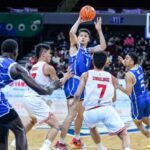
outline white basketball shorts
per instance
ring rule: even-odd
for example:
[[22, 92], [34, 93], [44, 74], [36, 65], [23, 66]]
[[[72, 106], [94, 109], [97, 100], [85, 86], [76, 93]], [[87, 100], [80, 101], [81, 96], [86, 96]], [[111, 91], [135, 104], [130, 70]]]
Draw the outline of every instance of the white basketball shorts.
[[29, 95], [31, 96], [26, 96], [26, 100], [25, 98], [23, 102], [26, 109], [31, 116], [35, 116], [37, 118], [38, 122], [38, 123], [42, 123], [48, 119], [53, 113], [52, 108], [51, 110], [49, 106], [46, 102], [42, 97], [43, 96], [35, 96]]
[[86, 110], [84, 113], [84, 120], [87, 126], [90, 128], [96, 127], [98, 123], [103, 122], [106, 127], [110, 135], [116, 134], [121, 132], [121, 131], [125, 130], [125, 126], [119, 115], [116, 111], [112, 106], [101, 106], [103, 107], [94, 108], [96, 109]]

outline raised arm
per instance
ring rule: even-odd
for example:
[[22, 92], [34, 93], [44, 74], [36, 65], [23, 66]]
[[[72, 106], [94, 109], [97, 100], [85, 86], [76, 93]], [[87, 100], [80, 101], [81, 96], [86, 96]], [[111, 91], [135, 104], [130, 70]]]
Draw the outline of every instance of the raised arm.
[[97, 30], [99, 37], [99, 42], [100, 44], [94, 47], [89, 48], [91, 49], [91, 53], [99, 52], [100, 51], [104, 51], [106, 48], [106, 43], [102, 30], [102, 20], [100, 16], [99, 19], [98, 17], [96, 22], [94, 22], [95, 26], [96, 31]]
[[79, 17], [70, 30], [69, 34], [70, 40], [70, 47], [73, 47], [78, 45], [78, 42], [76, 33], [81, 22], [81, 21], [80, 17]]
[[70, 102], [69, 105], [73, 105], [75, 102], [80, 100], [80, 97], [85, 88], [86, 82], [88, 77], [88, 73], [86, 72], [87, 73], [83, 73], [80, 79], [80, 82], [77, 90], [74, 97], [74, 101]]
[[76, 33], [77, 33], [78, 28], [81, 23], [86, 22], [85, 20], [82, 20], [80, 16], [79, 16], [77, 20], [71, 28], [69, 33], [70, 41], [70, 47], [73, 47], [78, 46], [78, 41]]
[[37, 83], [35, 81], [29, 74], [21, 65], [17, 64], [16, 64], [12, 66], [10, 70], [10, 74], [13, 79], [22, 79], [25, 83], [39, 94], [42, 95], [52, 94], [53, 90], [59, 87], [60, 87], [60, 81], [58, 80], [55, 82], [54, 82], [47, 87], [42, 87]]

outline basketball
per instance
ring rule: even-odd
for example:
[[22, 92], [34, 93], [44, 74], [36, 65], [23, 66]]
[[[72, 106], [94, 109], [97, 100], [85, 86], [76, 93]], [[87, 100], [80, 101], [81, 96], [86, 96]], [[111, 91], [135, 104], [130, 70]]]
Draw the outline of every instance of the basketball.
[[85, 20], [86, 21], [90, 21], [94, 19], [96, 15], [96, 13], [95, 9], [91, 6], [89, 5], [85, 5], [87, 6], [82, 7], [80, 11], [80, 15], [81, 19]]

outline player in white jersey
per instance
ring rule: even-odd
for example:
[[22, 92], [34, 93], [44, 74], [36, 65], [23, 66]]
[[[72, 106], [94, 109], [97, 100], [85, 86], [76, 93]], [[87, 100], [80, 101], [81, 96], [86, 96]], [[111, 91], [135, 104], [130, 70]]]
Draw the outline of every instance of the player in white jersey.
[[74, 98], [74, 102], [73, 102], [69, 104], [72, 105], [76, 100], [77, 102], [80, 98], [81, 93], [85, 90], [85, 96], [84, 98], [83, 105], [85, 109], [84, 116], [84, 120], [88, 127], [89, 127], [91, 135], [94, 141], [97, 146], [98, 150], [107, 150], [107, 148], [103, 146], [101, 142], [100, 137], [96, 129], [96, 125], [100, 122], [103, 122], [106, 127], [107, 128], [110, 135], [117, 134], [120, 139], [121, 139], [122, 143], [123, 150], [130, 150], [130, 140], [128, 135], [124, 124], [120, 118], [118, 114], [112, 106], [113, 99], [115, 99], [115, 93], [116, 91], [114, 87], [117, 85], [117, 79], [109, 73], [103, 70], [105, 66], [107, 58], [105, 54], [101, 52], [102, 53], [94, 53], [93, 57], [93, 61], [94, 69], [87, 72], [82, 75], [80, 79], [80, 83], [77, 91]]
[[[25, 94], [27, 98], [25, 102], [24, 100], [24, 104], [29, 113], [31, 117], [31, 120], [25, 127], [26, 132], [30, 131], [34, 125], [38, 122], [39, 123], [45, 123], [49, 125], [51, 127], [50, 132], [48, 132], [46, 139], [43, 144], [40, 150], [50, 150], [50, 147], [51, 143], [55, 138], [59, 130], [59, 123], [56, 117], [53, 113], [48, 104], [50, 99], [49, 100], [49, 95], [45, 96], [44, 95], [40, 95], [32, 90], [33, 89], [29, 89], [26, 94]], [[54, 80], [57, 80], [58, 78], [56, 74], [56, 72], [53, 66], [49, 65], [49, 64], [51, 60], [51, 56], [50, 52], [51, 52], [49, 45], [41, 43], [36, 46], [35, 45], [36, 55], [38, 62], [32, 66], [30, 72], [35, 81], [41, 85], [41, 86], [46, 87]], [[71, 75], [70, 73], [66, 73], [64, 77], [64, 78], [61, 79], [62, 86]]]
[[47, 88], [42, 87], [33, 80], [26, 70], [20, 65], [16, 62], [14, 61], [17, 59], [18, 53], [18, 44], [15, 40], [11, 39], [7, 39], [2, 42], [1, 47], [0, 65], [0, 150], [8, 150], [8, 140], [9, 130], [11, 130], [15, 136], [16, 140], [16, 150], [26, 150], [28, 149], [27, 145], [27, 141], [25, 131], [22, 123], [17, 113], [13, 108], [6, 97], [5, 98], [5, 93], [2, 92], [1, 89], [5, 87], [7, 85], [13, 82], [14, 80], [21, 79], [30, 87], [36, 91], [40, 94], [46, 95], [48, 94], [52, 94], [53, 90], [60, 87], [60, 81], [56, 79], [55, 85], [52, 85]]

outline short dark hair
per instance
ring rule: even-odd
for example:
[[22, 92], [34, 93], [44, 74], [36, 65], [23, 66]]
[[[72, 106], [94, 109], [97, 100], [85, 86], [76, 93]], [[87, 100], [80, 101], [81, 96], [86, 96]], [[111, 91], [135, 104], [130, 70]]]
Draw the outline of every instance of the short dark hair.
[[13, 39], [7, 39], [3, 41], [1, 45], [1, 52], [4, 53], [4, 52], [9, 53], [14, 53], [18, 48], [18, 43]]
[[135, 52], [131, 52], [126, 55], [129, 55], [134, 62], [134, 64], [137, 64], [138, 62], [138, 57], [136, 53]]
[[89, 36], [90, 37], [91, 36], [91, 32], [86, 28], [80, 28], [78, 32], [78, 36], [81, 32], [86, 32]]
[[43, 43], [38, 43], [40, 44], [35, 45], [35, 50], [36, 52], [35, 53], [37, 58], [39, 58], [41, 55], [43, 51], [43, 49], [49, 50], [50, 48], [51, 47], [47, 44]]
[[101, 69], [104, 67], [107, 59], [107, 55], [103, 52], [97, 52], [93, 54], [93, 62], [96, 68]]

